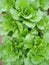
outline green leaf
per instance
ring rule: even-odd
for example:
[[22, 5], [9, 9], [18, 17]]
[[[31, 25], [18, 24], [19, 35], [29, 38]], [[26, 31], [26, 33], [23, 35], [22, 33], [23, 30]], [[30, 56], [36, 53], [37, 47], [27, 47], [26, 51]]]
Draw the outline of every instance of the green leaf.
[[33, 29], [35, 27], [35, 23], [27, 22], [28, 21], [23, 21], [23, 24], [27, 26], [28, 27]]
[[42, 61], [44, 62], [40, 62], [42, 63], [38, 65], [49, 65], [49, 63], [47, 61]]
[[1, 10], [0, 11], [5, 11], [5, 10], [10, 8], [14, 6], [15, 0], [0, 0], [0, 8]]
[[5, 45], [5, 47], [13, 43], [11, 42], [12, 40], [12, 38], [8, 36], [4, 36], [6, 37], [3, 37], [3, 45]]
[[46, 32], [44, 35], [43, 39], [45, 43], [49, 43], [49, 32]]
[[34, 9], [38, 9], [40, 7], [40, 3], [39, 0], [30, 0], [31, 4]]
[[26, 19], [31, 19], [33, 15], [31, 14], [28, 16], [22, 16]]
[[[21, 0], [16, 0], [16, 4], [15, 5], [16, 9], [21, 10], [27, 6], [28, 6], [28, 1], [27, 0], [23, 0], [19, 1]], [[19, 3], [19, 4], [18, 5], [18, 3]]]
[[40, 6], [43, 10], [47, 10], [49, 7], [49, 0], [39, 0], [40, 2]]
[[3, 36], [8, 34], [8, 32], [7, 32], [1, 28], [0, 29], [0, 35], [2, 35]]
[[43, 17], [43, 12], [40, 10], [39, 9], [36, 13], [35, 17], [29, 20], [33, 21], [31, 22], [36, 22], [36, 23], [40, 21]]
[[5, 10], [6, 12], [6, 5], [4, 4], [5, 2], [5, 0], [0, 0], [0, 13], [4, 12]]
[[39, 56], [32, 56], [31, 60], [33, 64], [39, 64], [43, 59], [43, 57]]
[[4, 5], [5, 4], [7, 8], [8, 9], [14, 6], [15, 2], [15, 0], [5, 0], [5, 1]]
[[29, 44], [24, 44], [24, 48], [26, 49], [30, 48], [29, 49], [33, 47], [31, 43]]
[[20, 34], [23, 32], [23, 25], [21, 23], [17, 21], [16, 23], [18, 27], [18, 30]]
[[24, 27], [23, 31], [22, 36], [26, 36], [28, 33], [28, 28], [26, 27]]
[[24, 43], [28, 44], [26, 43], [31, 44], [33, 40], [33, 39], [31, 34], [27, 34], [24, 40]]
[[47, 25], [49, 18], [48, 16], [44, 17], [43, 17], [41, 21], [37, 23], [39, 29], [44, 30], [48, 27]]
[[12, 19], [18, 20], [19, 18], [18, 17], [18, 13], [15, 9], [11, 8], [10, 10], [11, 16], [14, 18]]
[[47, 10], [49, 7], [49, 0], [0, 0], [0, 36], [2, 36], [2, 44], [0, 44], [0, 60], [2, 60], [4, 64], [5, 65], [49, 65], [49, 16], [47, 14]]
[[18, 37], [19, 36], [18, 31], [19, 30], [16, 30], [13, 35], [13, 37]]
[[29, 59], [30, 58], [25, 58], [24, 61], [24, 65], [33, 65]]
[[49, 60], [49, 45], [47, 45], [46, 50], [46, 54], [44, 56], [47, 61]]

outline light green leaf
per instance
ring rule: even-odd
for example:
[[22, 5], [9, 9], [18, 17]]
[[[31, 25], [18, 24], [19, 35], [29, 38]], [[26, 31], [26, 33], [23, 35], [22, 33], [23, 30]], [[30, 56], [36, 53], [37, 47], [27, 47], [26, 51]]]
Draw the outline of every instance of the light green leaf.
[[25, 58], [24, 61], [24, 65], [33, 65], [29, 59], [30, 58]]
[[[20, 10], [24, 10], [22, 9], [25, 8], [27, 5], [28, 7], [28, 1], [27, 0], [23, 0], [19, 1], [21, 0], [16, 0], [16, 4], [15, 5], [16, 9]], [[18, 3], [19, 3], [19, 4], [18, 5]]]
[[48, 16], [44, 17], [43, 17], [41, 21], [37, 23], [39, 29], [44, 30], [48, 27], [47, 25], [49, 18]]
[[34, 18], [30, 19], [32, 22], [36, 22], [36, 23], [40, 21], [43, 17], [43, 12], [40, 10], [38, 10]]
[[39, 56], [32, 56], [31, 60], [33, 64], [39, 64], [43, 59], [43, 57]]
[[24, 24], [28, 27], [33, 29], [35, 27], [35, 23], [27, 22], [28, 21], [23, 21], [23, 25]]
[[31, 4], [34, 9], [38, 9], [40, 7], [40, 3], [39, 0], [30, 0]]
[[49, 7], [49, 0], [39, 0], [40, 2], [40, 6], [43, 10], [47, 10]]
[[13, 35], [13, 37], [18, 37], [19, 36], [18, 31], [19, 30], [16, 30]]
[[21, 23], [17, 21], [16, 23], [18, 27], [18, 30], [20, 34], [23, 32], [23, 25]]
[[40, 62], [42, 63], [38, 65], [49, 65], [49, 63], [47, 61], [42, 61], [44, 62]]
[[19, 14], [15, 9], [11, 8], [10, 10], [11, 16], [14, 18], [12, 19], [18, 20], [19, 18], [18, 19], [18, 14]]
[[26, 43], [31, 44], [33, 40], [33, 39], [31, 34], [27, 34], [24, 40], [24, 43], [28, 44]]
[[43, 39], [45, 43], [49, 43], [49, 32], [46, 32], [44, 35]]

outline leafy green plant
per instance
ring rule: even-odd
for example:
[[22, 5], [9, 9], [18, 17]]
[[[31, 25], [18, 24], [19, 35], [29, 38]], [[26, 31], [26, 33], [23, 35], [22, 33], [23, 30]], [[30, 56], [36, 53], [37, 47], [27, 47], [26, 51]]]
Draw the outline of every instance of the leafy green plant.
[[0, 60], [2, 60], [4, 64], [5, 65], [49, 65], [49, 16], [47, 14], [47, 10], [49, 7], [49, 0], [0, 0], [0, 34], [2, 37], [2, 45], [0, 45]]

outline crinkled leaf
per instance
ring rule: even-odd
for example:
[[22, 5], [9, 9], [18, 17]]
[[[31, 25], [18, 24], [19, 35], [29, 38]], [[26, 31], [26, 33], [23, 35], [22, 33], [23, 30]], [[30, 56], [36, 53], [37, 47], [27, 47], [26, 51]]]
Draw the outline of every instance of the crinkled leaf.
[[31, 4], [34, 9], [38, 9], [40, 7], [40, 3], [39, 0], [31, 0], [29, 1], [33, 4]]
[[43, 40], [47, 43], [49, 43], [49, 32], [46, 32], [44, 35]]
[[29, 59], [30, 58], [25, 58], [24, 61], [24, 65], [33, 65]]
[[38, 0], [40, 1], [40, 5], [43, 10], [47, 10], [49, 7], [49, 0]]
[[33, 40], [32, 36], [30, 35], [32, 34], [27, 34], [24, 40], [25, 43], [31, 44]]
[[19, 14], [15, 9], [11, 8], [10, 10], [11, 16], [12, 14], [13, 19], [18, 20], [19, 18], [18, 19], [18, 14]]
[[39, 56], [32, 56], [31, 60], [33, 64], [39, 64], [43, 59], [43, 57]]
[[33, 21], [31, 22], [39, 22], [43, 17], [43, 12], [40, 10], [38, 10], [34, 18], [29, 20]]
[[49, 18], [47, 15], [45, 18], [44, 16], [40, 22], [37, 23], [39, 24], [37, 24], [39, 29], [43, 30], [47, 28], [47, 25]]
[[22, 23], [28, 27], [33, 29], [35, 27], [35, 23], [27, 22], [25, 21]]

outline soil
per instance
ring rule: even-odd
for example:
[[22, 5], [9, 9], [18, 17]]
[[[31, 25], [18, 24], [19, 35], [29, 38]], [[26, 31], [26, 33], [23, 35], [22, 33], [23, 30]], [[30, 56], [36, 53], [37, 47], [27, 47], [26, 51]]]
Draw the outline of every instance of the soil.
[[4, 62], [0, 61], [0, 65], [3, 65], [3, 63]]
[[2, 44], [2, 36], [0, 34], [0, 44]]
[[49, 9], [48, 7], [47, 13], [49, 16]]

